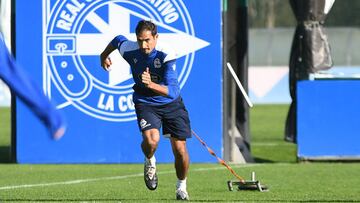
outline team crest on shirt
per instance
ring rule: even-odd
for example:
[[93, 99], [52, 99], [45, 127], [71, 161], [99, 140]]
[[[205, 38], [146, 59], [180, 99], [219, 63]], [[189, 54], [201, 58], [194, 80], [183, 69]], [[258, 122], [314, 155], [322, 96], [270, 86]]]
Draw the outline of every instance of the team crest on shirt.
[[161, 62], [159, 58], [155, 58], [154, 61], [154, 67], [156, 68], [160, 68], [161, 66]]
[[[134, 30], [138, 21], [142, 19], [151, 19], [159, 28], [159, 34], [161, 38], [157, 42], [172, 48], [179, 59], [177, 63], [178, 80], [181, 88], [183, 87], [191, 73], [192, 66], [195, 59], [195, 53], [210, 44], [196, 36], [191, 17], [184, 3], [180, 0], [139, 0], [135, 1], [117, 0], [43, 0], [43, 20], [43, 67], [44, 72], [43, 82], [45, 92], [51, 97], [55, 97], [57, 101], [63, 101], [57, 108], [75, 108], [81, 112], [95, 118], [108, 121], [119, 122], [131, 121], [136, 119], [135, 108], [132, 100], [133, 88], [133, 81], [129, 65], [121, 57], [117, 51], [110, 55], [112, 63], [111, 71], [107, 72], [101, 68], [99, 58], [100, 53], [115, 36], [121, 34], [125, 36], [130, 40], [137, 40]], [[154, 68], [161, 68], [161, 59], [154, 59]], [[188, 44], [187, 49], [182, 48], [184, 43]], [[155, 79], [160, 80], [159, 76], [154, 75]], [[133, 58], [135, 64], [139, 59]]]

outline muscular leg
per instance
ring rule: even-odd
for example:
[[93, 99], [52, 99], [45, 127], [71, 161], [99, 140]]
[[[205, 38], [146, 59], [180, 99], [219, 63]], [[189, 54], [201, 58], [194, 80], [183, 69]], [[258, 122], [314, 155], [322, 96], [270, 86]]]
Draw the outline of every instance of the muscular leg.
[[160, 134], [158, 129], [148, 129], [150, 130], [143, 131], [142, 136], [143, 136], [143, 140], [141, 144], [141, 147], [144, 154], [149, 160], [154, 154], [158, 145], [158, 143], [160, 139]]
[[155, 158], [154, 154], [158, 145], [159, 139], [160, 139], [159, 130], [157, 129], [148, 129], [150, 130], [143, 131], [142, 136], [143, 134], [143, 140], [141, 144], [142, 150], [146, 158], [145, 160], [144, 167], [144, 178], [146, 186], [151, 190], [155, 190], [156, 189], [158, 184], [158, 180], [156, 172]]
[[189, 165], [189, 157], [188, 152], [186, 146], [186, 140], [181, 140], [174, 138], [170, 138], [171, 140], [172, 149], [175, 159], [175, 166], [177, 178], [180, 180], [184, 180], [187, 176]]

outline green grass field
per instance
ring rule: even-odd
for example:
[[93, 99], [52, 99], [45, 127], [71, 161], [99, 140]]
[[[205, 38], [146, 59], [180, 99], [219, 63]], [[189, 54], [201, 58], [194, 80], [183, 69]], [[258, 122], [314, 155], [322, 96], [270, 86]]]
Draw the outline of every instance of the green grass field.
[[[284, 123], [288, 107], [287, 105], [256, 105], [251, 111], [252, 154], [258, 163], [242, 165], [231, 165], [239, 175], [249, 178], [251, 172], [255, 171], [258, 179], [271, 188], [269, 192], [243, 191], [228, 191], [226, 181], [234, 178], [224, 167], [218, 164], [191, 164], [188, 180], [188, 189], [191, 201], [198, 202], [360, 202], [360, 190], [358, 186], [360, 182], [360, 163], [327, 162], [315, 163], [296, 163], [296, 145], [284, 142], [283, 137]], [[9, 109], [0, 107], [0, 202], [172, 202], [175, 197], [175, 173], [172, 164], [158, 164], [159, 180], [159, 188], [155, 191], [149, 191], [143, 183], [143, 164], [126, 164], [42, 165], [26, 165], [9, 163], [10, 124]]]

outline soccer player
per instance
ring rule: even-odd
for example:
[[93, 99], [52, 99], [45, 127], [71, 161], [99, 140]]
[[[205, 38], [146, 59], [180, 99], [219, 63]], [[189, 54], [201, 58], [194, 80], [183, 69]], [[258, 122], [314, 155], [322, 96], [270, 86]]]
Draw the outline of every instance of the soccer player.
[[154, 155], [160, 139], [160, 132], [159, 130], [162, 125], [164, 135], [169, 135], [173, 153], [175, 158], [175, 167], [178, 180], [176, 186], [176, 199], [181, 200], [188, 200], [189, 196], [186, 189], [186, 181], [189, 165], [189, 157], [186, 145], [186, 139], [191, 137], [190, 122], [189, 117], [181, 96], [178, 81], [176, 69], [176, 60], [175, 55], [168, 52], [157, 45], [158, 35], [157, 30], [157, 26], [151, 21], [142, 20], [138, 22], [135, 32], [136, 32], [137, 41], [130, 41], [125, 37], [121, 35], [116, 36], [107, 46], [100, 55], [101, 65], [108, 72], [112, 63], [108, 55], [117, 49], [125, 60], [129, 63], [135, 83], [133, 87], [134, 91], [133, 96], [139, 129], [142, 133], [143, 140], [141, 146], [143, 152], [145, 156], [144, 171], [144, 178], [146, 186], [151, 190], [156, 190], [158, 183], [158, 179], [156, 171], [156, 160]]
[[40, 87], [15, 63], [15, 61], [9, 52], [2, 37], [0, 32], [0, 78], [7, 84], [11, 91], [13, 93], [21, 99], [30, 109], [45, 125], [48, 129], [53, 139], [58, 140], [64, 135], [66, 128], [65, 120], [42, 91]]

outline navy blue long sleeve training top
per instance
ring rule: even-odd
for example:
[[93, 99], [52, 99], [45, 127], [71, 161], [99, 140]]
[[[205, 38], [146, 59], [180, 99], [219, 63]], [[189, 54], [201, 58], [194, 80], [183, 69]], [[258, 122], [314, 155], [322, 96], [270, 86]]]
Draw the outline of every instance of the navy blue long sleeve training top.
[[[140, 103], [146, 103], [152, 105], [159, 105], [169, 103], [179, 97], [180, 93], [176, 69], [176, 58], [175, 54], [169, 52], [157, 45], [150, 54], [146, 54], [141, 51], [137, 42], [135, 41], [130, 41], [125, 37], [121, 35], [117, 35], [111, 42], [112, 46], [116, 47], [122, 56], [128, 63], [130, 65], [133, 78], [135, 83], [134, 86], [133, 101], [135, 104]], [[168, 87], [168, 95], [164, 96], [160, 95], [145, 87], [141, 80], [141, 76], [148, 66], [151, 76], [152, 82]]]

